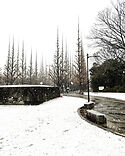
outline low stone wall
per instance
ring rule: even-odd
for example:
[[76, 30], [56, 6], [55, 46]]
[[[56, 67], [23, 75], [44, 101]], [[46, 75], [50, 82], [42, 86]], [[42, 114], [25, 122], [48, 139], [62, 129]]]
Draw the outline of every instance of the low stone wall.
[[94, 108], [94, 104], [96, 103], [93, 102], [88, 102], [84, 104], [85, 109], [90, 109]]
[[86, 113], [86, 117], [90, 120], [98, 124], [105, 124], [106, 123], [106, 119], [105, 115], [94, 110], [87, 110]]
[[49, 100], [60, 96], [60, 91], [58, 87], [47, 86], [43, 85], [8, 85], [4, 86], [0, 86], [0, 104], [29, 104], [34, 105], [42, 103]]

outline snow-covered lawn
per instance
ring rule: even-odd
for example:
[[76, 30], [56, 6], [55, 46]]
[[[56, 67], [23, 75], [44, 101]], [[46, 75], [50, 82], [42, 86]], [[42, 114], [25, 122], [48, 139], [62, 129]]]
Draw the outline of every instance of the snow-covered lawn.
[[[95, 96], [105, 97], [118, 99], [121, 100], [125, 100], [125, 93], [117, 93], [103, 92], [90, 92], [90, 95]], [[89, 93], [85, 92], [85, 96], [86, 95]]]
[[52, 156], [125, 156], [125, 138], [116, 135], [106, 131], [88, 123], [80, 118], [76, 110], [84, 104], [85, 100], [81, 98], [71, 97], [62, 97], [49, 101], [37, 106], [0, 106], [0, 156], [43, 156], [47, 155]]

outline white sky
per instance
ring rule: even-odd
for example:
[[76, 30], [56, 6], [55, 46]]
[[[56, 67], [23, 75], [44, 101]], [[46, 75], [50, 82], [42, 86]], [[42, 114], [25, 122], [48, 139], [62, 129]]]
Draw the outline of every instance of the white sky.
[[11, 42], [14, 34], [15, 44], [15, 50], [19, 43], [21, 51], [22, 40], [24, 40], [25, 47], [25, 51], [27, 54], [27, 59], [30, 60], [30, 55], [31, 47], [32, 47], [34, 57], [37, 49], [39, 63], [43, 55], [44, 61], [48, 64], [52, 63], [53, 59], [53, 55], [56, 49], [56, 38], [57, 26], [59, 27], [60, 39], [62, 38], [62, 32], [64, 37], [64, 41], [67, 40], [68, 46], [68, 51], [74, 54], [76, 50], [77, 35], [77, 31], [78, 17], [79, 15], [80, 23], [80, 29], [82, 33], [82, 36], [84, 44], [84, 48], [85, 52], [90, 52], [91, 50], [87, 48], [88, 41], [85, 39], [89, 32], [96, 18], [99, 11], [106, 7], [110, 6], [110, 0], [0, 0], [0, 59], [0, 65], [6, 64], [5, 63], [7, 55], [9, 38]]

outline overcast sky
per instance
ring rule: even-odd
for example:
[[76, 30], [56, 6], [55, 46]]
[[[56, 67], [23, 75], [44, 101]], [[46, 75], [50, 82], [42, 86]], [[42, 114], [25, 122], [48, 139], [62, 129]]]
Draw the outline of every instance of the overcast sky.
[[24, 40], [25, 47], [25, 51], [27, 54], [27, 59], [30, 59], [31, 46], [34, 57], [37, 50], [38, 54], [38, 61], [40, 62], [42, 55], [46, 64], [52, 63], [54, 53], [56, 49], [56, 40], [57, 26], [59, 29], [60, 40], [63, 33], [64, 43], [67, 39], [68, 51], [73, 54], [74, 54], [77, 48], [76, 46], [77, 38], [77, 34], [78, 16], [80, 23], [80, 30], [82, 33], [83, 42], [84, 46], [84, 51], [87, 53], [93, 50], [88, 49], [87, 46], [88, 41], [85, 39], [89, 32], [92, 26], [96, 19], [98, 12], [106, 7], [110, 6], [110, 0], [0, 0], [0, 65], [6, 64], [5, 63], [7, 55], [9, 38], [11, 42], [14, 34], [15, 46], [16, 50], [19, 42], [21, 51], [22, 41]]

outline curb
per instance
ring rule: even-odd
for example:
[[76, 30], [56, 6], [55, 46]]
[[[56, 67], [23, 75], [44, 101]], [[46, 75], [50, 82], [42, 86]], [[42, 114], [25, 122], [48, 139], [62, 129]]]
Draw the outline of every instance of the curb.
[[86, 121], [92, 125], [93, 125], [104, 130], [108, 132], [110, 132], [119, 136], [124, 137], [125, 137], [125, 135], [123, 134], [121, 134], [112, 130], [112, 129], [105, 127], [104, 127], [101, 125], [95, 123], [89, 120], [82, 115], [80, 111], [82, 108], [81, 106], [80, 108], [78, 108], [77, 112], [78, 114], [81, 118], [82, 119]]

